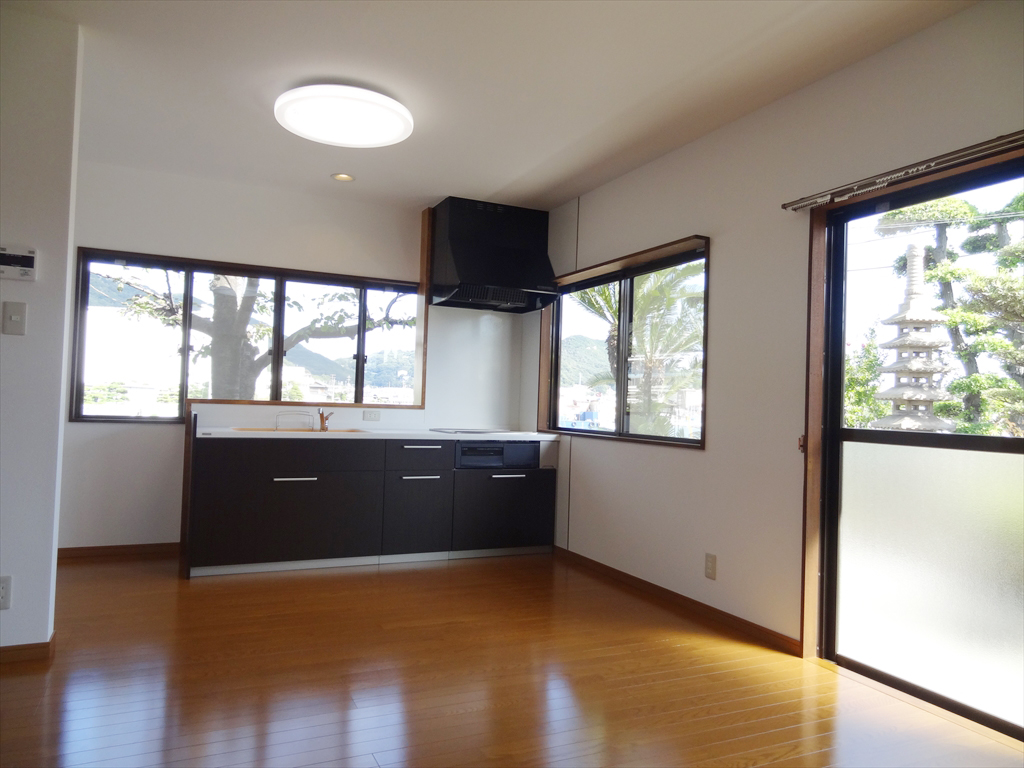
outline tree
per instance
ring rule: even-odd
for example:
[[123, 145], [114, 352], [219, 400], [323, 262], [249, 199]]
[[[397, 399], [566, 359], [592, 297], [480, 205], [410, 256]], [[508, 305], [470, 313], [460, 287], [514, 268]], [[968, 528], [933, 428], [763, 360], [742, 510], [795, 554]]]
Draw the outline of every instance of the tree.
[[[1024, 253], [1024, 244], [1011, 242], [1008, 224], [1024, 218], [1024, 192], [999, 210], [982, 213], [965, 201], [951, 197], [893, 211], [882, 217], [875, 229], [881, 235], [934, 229], [936, 246], [926, 249], [928, 257], [926, 279], [936, 284], [954, 353], [963, 366], [964, 375], [951, 381], [946, 389], [961, 401], [936, 404], [936, 414], [957, 422], [957, 431], [978, 434], [1024, 434]], [[997, 268], [992, 275], [956, 265], [959, 256], [948, 244], [948, 230], [957, 227], [965, 227], [974, 234], [964, 239], [959, 248], [966, 254], [992, 253]], [[999, 363], [1006, 376], [982, 372], [977, 361], [986, 353]], [[898, 274], [905, 271], [905, 256], [894, 264]]]
[[[926, 271], [955, 260], [960, 255], [948, 245], [949, 228], [962, 228], [978, 217], [979, 213], [974, 205], [955, 197], [946, 197], [894, 210], [882, 216], [875, 228], [877, 234], [883, 237], [918, 231], [933, 230], [936, 244], [926, 249]], [[968, 376], [979, 371], [976, 351], [970, 348], [959, 325], [949, 321], [947, 328], [954, 354], [962, 363]], [[958, 306], [951, 280], [938, 279], [939, 295], [944, 310], [953, 310]], [[980, 399], [973, 394], [966, 394], [964, 402], [964, 417], [970, 421], [979, 421], [981, 416]], [[895, 264], [896, 274], [905, 274], [906, 260], [904, 255]]]
[[888, 404], [875, 398], [880, 383], [883, 356], [878, 347], [875, 328], [871, 328], [866, 334], [865, 341], [857, 351], [846, 355], [845, 362], [844, 391], [844, 416], [845, 426], [849, 428], [863, 428], [869, 426], [870, 422], [885, 417], [890, 411]]
[[[638, 276], [633, 281], [631, 331], [629, 342], [630, 378], [629, 393], [631, 429], [665, 435], [672, 426], [660, 405], [671, 399], [672, 394], [682, 388], [699, 384], [702, 367], [704, 282], [694, 279], [703, 275], [704, 261], [697, 261]], [[613, 282], [578, 291], [569, 295], [573, 301], [608, 324], [608, 334], [605, 341], [611, 383], [621, 386], [623, 381], [619, 371], [619, 282]], [[589, 384], [604, 383], [606, 377], [598, 377]]]
[[83, 402], [88, 403], [128, 402], [128, 390], [123, 382], [110, 382], [112, 383], [101, 385], [85, 385]]
[[618, 363], [618, 323], [619, 283], [616, 281], [575, 292], [570, 295], [571, 299], [585, 309], [604, 321], [608, 324], [608, 334], [606, 340], [606, 349], [611, 381], [617, 381]]
[[[190, 319], [191, 329], [209, 337], [209, 341], [197, 350], [190, 349], [194, 361], [207, 356], [211, 361], [211, 380], [210, 397], [218, 399], [254, 399], [257, 378], [272, 361], [272, 350], [260, 351], [259, 342], [271, 337], [273, 329], [273, 297], [260, 290], [260, 278], [216, 274], [211, 277], [209, 286], [213, 296], [213, 306], [195, 304]], [[303, 342], [316, 338], [355, 338], [359, 331], [357, 312], [352, 310], [355, 289], [341, 288], [317, 299], [318, 317], [284, 338], [283, 349], [285, 353]], [[123, 303], [126, 315], [154, 317], [169, 326], [180, 326], [183, 319], [183, 305], [172, 293], [168, 274], [166, 291], [157, 290], [137, 280], [121, 279], [121, 283], [134, 289]], [[416, 325], [415, 317], [395, 318], [390, 314], [402, 294], [396, 294], [379, 317], [367, 316], [365, 330]], [[301, 310], [299, 303], [289, 298], [289, 306]]]

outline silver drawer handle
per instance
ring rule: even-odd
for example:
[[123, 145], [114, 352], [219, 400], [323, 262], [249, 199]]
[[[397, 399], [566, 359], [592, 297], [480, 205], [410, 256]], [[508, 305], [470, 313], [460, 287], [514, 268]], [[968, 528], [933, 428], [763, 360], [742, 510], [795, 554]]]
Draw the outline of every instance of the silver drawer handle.
[[444, 446], [438, 445], [403, 445], [403, 449], [440, 449]]
[[402, 480], [427, 480], [440, 479], [440, 475], [436, 475], [432, 476], [402, 476]]
[[511, 475], [508, 474], [504, 475], [492, 475], [491, 477], [495, 479], [510, 478], [523, 478], [528, 477], [524, 474], [519, 474]]
[[273, 482], [292, 482], [315, 481], [319, 478], [316, 477], [284, 477], [278, 478], [277, 477], [273, 478]]

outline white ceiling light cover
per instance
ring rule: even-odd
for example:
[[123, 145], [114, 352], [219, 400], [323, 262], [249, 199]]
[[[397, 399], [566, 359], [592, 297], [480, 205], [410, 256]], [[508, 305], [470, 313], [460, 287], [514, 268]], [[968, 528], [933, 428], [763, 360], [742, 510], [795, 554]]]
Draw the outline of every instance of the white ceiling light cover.
[[411, 114], [405, 106], [393, 99], [376, 92], [351, 86], [337, 85], [311, 85], [290, 90], [282, 94], [275, 103], [274, 114], [279, 123], [288, 130], [306, 139], [335, 146], [361, 148], [388, 146], [405, 140], [412, 133], [414, 122]]

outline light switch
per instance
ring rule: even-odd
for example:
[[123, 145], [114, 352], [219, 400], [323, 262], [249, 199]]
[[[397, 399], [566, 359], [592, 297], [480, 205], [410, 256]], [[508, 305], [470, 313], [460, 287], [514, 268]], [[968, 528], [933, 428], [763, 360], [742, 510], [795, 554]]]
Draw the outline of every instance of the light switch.
[[3, 319], [2, 320], [2, 333], [8, 335], [26, 335], [27, 305], [25, 302], [19, 302], [7, 301], [2, 304]]

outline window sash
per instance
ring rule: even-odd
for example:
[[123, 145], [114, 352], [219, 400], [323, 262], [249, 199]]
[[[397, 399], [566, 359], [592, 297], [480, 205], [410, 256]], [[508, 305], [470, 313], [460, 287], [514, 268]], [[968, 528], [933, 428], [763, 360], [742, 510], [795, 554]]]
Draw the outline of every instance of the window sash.
[[[551, 348], [550, 379], [546, 389], [549, 394], [547, 429], [553, 431], [633, 441], [665, 443], [704, 448], [706, 428], [706, 408], [703, 402], [706, 392], [707, 368], [706, 351], [707, 347], [708, 277], [707, 241], [703, 237], [704, 247], [696, 251], [689, 251], [658, 259], [641, 265], [633, 264], [615, 272], [606, 272], [599, 277], [564, 284], [551, 316], [550, 341]], [[633, 291], [636, 278], [680, 265], [704, 260], [703, 329], [701, 346], [702, 364], [701, 391], [702, 397], [700, 438], [685, 438], [656, 435], [630, 431], [628, 405], [628, 370], [633, 312]], [[615, 283], [619, 283], [617, 331], [619, 341], [617, 345], [616, 398], [616, 418], [614, 431], [600, 430], [560, 426], [561, 376], [561, 348], [564, 305], [567, 295], [588, 288]]]
[[[269, 400], [251, 401], [262, 403], [281, 402], [282, 374], [284, 363], [284, 327], [285, 285], [288, 281], [320, 284], [331, 287], [354, 289], [359, 297], [356, 370], [358, 385], [362, 382], [365, 364], [366, 307], [368, 290], [379, 289], [404, 294], [415, 294], [418, 288], [417, 284], [248, 265], [147, 255], [80, 247], [78, 253], [76, 302], [74, 320], [72, 366], [72, 394], [70, 405], [70, 421], [150, 423], [180, 423], [184, 421], [189, 382], [189, 345], [192, 327], [194, 281], [197, 274], [222, 274], [240, 277], [253, 277], [274, 280], [274, 292], [270, 346], [271, 391]], [[178, 415], [172, 416], [93, 415], [84, 413], [87, 315], [90, 307], [90, 265], [95, 263], [172, 270], [184, 274], [184, 288], [181, 313], [179, 353], [181, 360], [178, 388]], [[357, 385], [354, 402], [347, 405], [362, 405], [362, 387]], [[208, 402], [246, 402], [250, 401], [202, 398]], [[289, 405], [301, 404], [296, 401], [286, 401]]]

